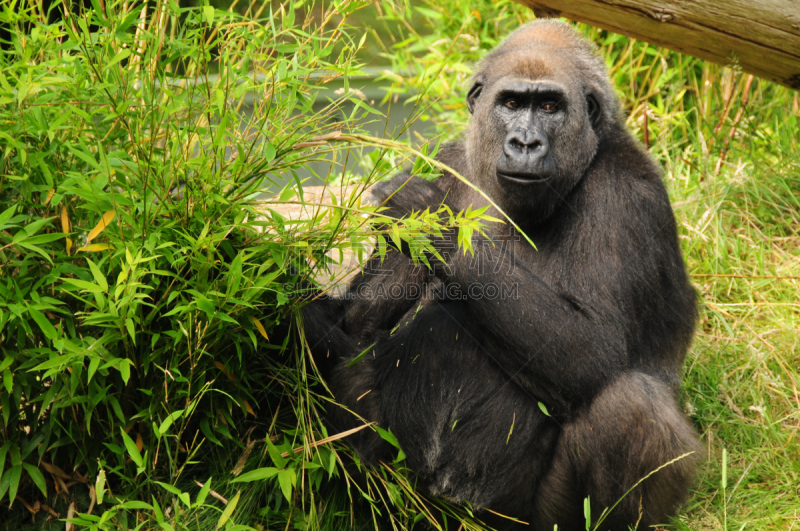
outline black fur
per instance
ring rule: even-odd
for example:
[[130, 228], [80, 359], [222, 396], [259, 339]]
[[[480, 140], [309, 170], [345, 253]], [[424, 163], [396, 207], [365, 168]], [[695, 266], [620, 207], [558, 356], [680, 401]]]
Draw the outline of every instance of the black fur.
[[[468, 99], [473, 118], [466, 140], [443, 148], [438, 158], [484, 190], [509, 214], [538, 246], [534, 249], [508, 225], [490, 227], [489, 238], [474, 237], [475, 257], [449, 249], [447, 240], [433, 242], [446, 258], [433, 272], [417, 266], [401, 252], [390, 252], [383, 263], [375, 256], [351, 285], [348, 298], [318, 300], [303, 308], [305, 327], [311, 349], [338, 402], [364, 418], [394, 432], [421, 484], [429, 493], [524, 520], [535, 530], [584, 530], [583, 500], [590, 497], [593, 522], [641, 478], [679, 455], [697, 450], [698, 441], [676, 398], [680, 372], [696, 320], [695, 300], [680, 253], [673, 214], [657, 167], [624, 128], [603, 66], [588, 44], [563, 23], [543, 22], [522, 27], [483, 61]], [[623, 530], [666, 522], [688, 493], [697, 453], [657, 471], [624, 499], [603, 522], [601, 529]], [[449, 174], [430, 183], [403, 173], [374, 191], [395, 216], [447, 202], [455, 211], [486, 203], [478, 194]], [[390, 458], [391, 449], [368, 429], [350, 439], [363, 458], [371, 463]], [[337, 431], [357, 426], [363, 422], [345, 409], [333, 408], [328, 417]], [[347, 362], [372, 345], [360, 361], [348, 367]], [[493, 525], [514, 526], [509, 520], [496, 519]], [[515, 179], [502, 176], [511, 166]]]

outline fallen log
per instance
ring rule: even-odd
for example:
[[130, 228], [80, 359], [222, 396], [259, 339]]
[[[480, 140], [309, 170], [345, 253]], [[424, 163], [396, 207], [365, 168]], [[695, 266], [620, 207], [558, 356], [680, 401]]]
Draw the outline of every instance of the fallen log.
[[727, 66], [739, 66], [742, 70], [794, 89], [800, 89], [800, 1], [795, 0], [522, 0], [517, 1], [533, 9], [537, 17], [563, 17], [595, 26]]

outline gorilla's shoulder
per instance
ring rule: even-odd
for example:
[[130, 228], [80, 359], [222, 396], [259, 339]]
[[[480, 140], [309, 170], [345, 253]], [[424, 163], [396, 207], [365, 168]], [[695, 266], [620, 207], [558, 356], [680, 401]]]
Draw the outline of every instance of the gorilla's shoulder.
[[462, 141], [456, 141], [443, 144], [436, 155], [436, 159], [440, 162], [457, 171], [462, 174], [466, 173], [466, 159], [467, 161], [466, 147]]
[[[387, 181], [380, 182], [374, 185], [371, 190], [371, 201], [376, 204], [385, 204], [398, 213], [407, 213], [414, 209], [433, 207], [443, 202], [458, 180], [451, 172], [445, 171], [436, 179], [429, 181], [413, 175], [408, 171], [402, 171]], [[462, 175], [466, 174], [466, 151], [463, 142], [451, 142], [441, 146], [435, 156], [437, 161]]]
[[578, 193], [585, 202], [583, 207], [590, 211], [600, 211], [620, 223], [625, 219], [635, 223], [647, 225], [649, 221], [656, 224], [661, 224], [673, 218], [667, 190], [663, 182], [662, 171], [641, 143], [636, 140], [628, 131], [621, 127], [605, 139], [598, 148], [598, 153], [588, 171]]
[[660, 181], [661, 170], [641, 143], [633, 137], [629, 131], [620, 124], [606, 135], [598, 146], [598, 151], [593, 166], [602, 168], [611, 178], [620, 179], [629, 178]]
[[[436, 155], [436, 160], [459, 173], [463, 176], [467, 175], [467, 160], [466, 147], [462, 141], [458, 141], [445, 144], [441, 147]], [[443, 172], [442, 176], [435, 180], [437, 186], [445, 192], [452, 190], [459, 180], [451, 172]]]

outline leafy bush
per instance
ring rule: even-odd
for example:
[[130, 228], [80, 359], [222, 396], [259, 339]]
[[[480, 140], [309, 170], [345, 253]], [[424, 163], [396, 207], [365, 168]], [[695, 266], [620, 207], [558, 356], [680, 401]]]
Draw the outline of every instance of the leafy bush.
[[[146, 5], [112, 1], [86, 12], [61, 11], [63, 20], [52, 23], [34, 7], [18, 13], [6, 7], [3, 17], [16, 34], [1, 66], [0, 93], [3, 151], [0, 174], [0, 371], [3, 377], [0, 501], [36, 499], [35, 486], [63, 518], [68, 504], [53, 495], [73, 489], [79, 513], [100, 502], [114, 506], [101, 517], [85, 515], [74, 521], [89, 525], [132, 525], [139, 517], [126, 514], [142, 510], [164, 528], [174, 526], [205, 502], [209, 485], [195, 497], [183, 493], [187, 467], [251, 450], [240, 441], [257, 423], [288, 419], [293, 435], [268, 449], [282, 470], [276, 476], [281, 495], [291, 500], [304, 459], [280, 457], [317, 424], [297, 393], [307, 386], [303, 353], [286, 347], [290, 336], [275, 324], [291, 320], [293, 286], [309, 275], [308, 263], [328, 263], [327, 251], [344, 246], [362, 253], [367, 231], [359, 198], [363, 187], [311, 220], [294, 223], [260, 203], [258, 196], [272, 181], [321, 156], [301, 145], [312, 136], [349, 128], [367, 107], [344, 116], [341, 98], [320, 110], [312, 105], [329, 80], [358, 72], [353, 57], [359, 45], [344, 32], [345, 16], [360, 4], [347, 1], [328, 9], [317, 26], [281, 7], [261, 23], [208, 7], [182, 9], [173, 3], [160, 3], [153, 14]], [[336, 469], [330, 450], [320, 447], [306, 467], [325, 465], [307, 476], [316, 482]], [[296, 178], [279, 193], [279, 202], [303, 202], [302, 186]], [[219, 521], [228, 520], [236, 503], [231, 501]], [[242, 112], [245, 101], [254, 108], [252, 115]]]

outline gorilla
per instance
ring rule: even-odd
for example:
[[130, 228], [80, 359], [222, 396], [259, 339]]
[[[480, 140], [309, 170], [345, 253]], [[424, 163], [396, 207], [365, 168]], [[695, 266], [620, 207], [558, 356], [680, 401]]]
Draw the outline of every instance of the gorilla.
[[[603, 530], [641, 529], [668, 521], [687, 495], [697, 461], [699, 442], [677, 399], [681, 368], [696, 321], [695, 299], [680, 252], [674, 216], [656, 164], [626, 129], [606, 70], [594, 47], [564, 23], [537, 20], [516, 30], [480, 63], [466, 99], [472, 118], [464, 139], [442, 148], [437, 158], [487, 194], [535, 244], [533, 248], [510, 223], [494, 223], [472, 238], [474, 255], [457, 250], [451, 233], [432, 239], [431, 268], [416, 265], [403, 249], [372, 257], [341, 298], [321, 296], [302, 307], [303, 325], [312, 356], [340, 406], [328, 408], [328, 422], [339, 431], [374, 422], [395, 435], [420, 488], [456, 503], [470, 503], [487, 523], [498, 528], [585, 530], [584, 502], [588, 498], [592, 523]], [[374, 194], [395, 218], [445, 204], [455, 212], [490, 204], [479, 194], [447, 171], [431, 182], [403, 173], [374, 188]], [[369, 428], [347, 438], [365, 461], [375, 464], [392, 458], [393, 449]]]

